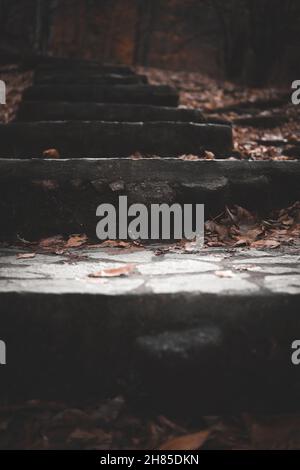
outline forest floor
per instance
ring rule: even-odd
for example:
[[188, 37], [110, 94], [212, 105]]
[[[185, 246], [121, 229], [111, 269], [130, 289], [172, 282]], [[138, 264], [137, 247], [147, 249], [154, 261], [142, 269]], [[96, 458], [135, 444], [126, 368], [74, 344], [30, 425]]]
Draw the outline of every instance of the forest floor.
[[300, 449], [300, 414], [291, 414], [257, 415], [246, 413], [233, 416], [200, 416], [196, 409], [193, 419], [175, 419], [171, 417], [139, 410], [120, 396], [86, 405], [34, 400], [19, 404], [0, 406], [0, 449], [83, 449], [114, 450], [149, 450], [153, 449], [172, 450], [221, 449]]
[[268, 160], [287, 160], [300, 158], [300, 106], [293, 105], [291, 101], [291, 90], [277, 87], [265, 88], [252, 88], [220, 80], [215, 80], [199, 73], [166, 71], [159, 69], [139, 67], [139, 72], [146, 74], [151, 84], [168, 84], [180, 89], [180, 106], [202, 109], [208, 121], [212, 119], [223, 119], [233, 122], [234, 151], [231, 158], [239, 159]]
[[[264, 416], [244, 413], [233, 416], [200, 416], [196, 409], [194, 419], [180, 419], [156, 413], [152, 410], [142, 411], [124, 398], [121, 396], [88, 404], [52, 402], [34, 400], [15, 404], [1, 404], [0, 409], [0, 449], [104, 449], [163, 449], [167, 450], [220, 449], [300, 449], [300, 415], [292, 414]], [[292, 106], [290, 98], [290, 90], [275, 89], [253, 89], [215, 80], [196, 73], [176, 72], [139, 68], [140, 72], [147, 74], [151, 83], [176, 85], [181, 91], [181, 106], [200, 107], [208, 118], [234, 121], [234, 149], [231, 159], [272, 160], [300, 159], [300, 106]], [[212, 246], [228, 245], [276, 248], [281, 244], [292, 243], [294, 237], [299, 238], [300, 222], [299, 203], [273, 216], [269, 225], [256, 220], [252, 215], [239, 208], [220, 215], [225, 220], [211, 221], [207, 229], [210, 235], [207, 241]], [[0, 117], [0, 121], [9, 122], [13, 117], [23, 89], [31, 83], [32, 72], [21, 73], [12, 70], [0, 75], [8, 84], [7, 105]], [[246, 219], [246, 230], [236, 233], [236, 226], [243, 225]], [[184, 156], [188, 159], [194, 156]]]

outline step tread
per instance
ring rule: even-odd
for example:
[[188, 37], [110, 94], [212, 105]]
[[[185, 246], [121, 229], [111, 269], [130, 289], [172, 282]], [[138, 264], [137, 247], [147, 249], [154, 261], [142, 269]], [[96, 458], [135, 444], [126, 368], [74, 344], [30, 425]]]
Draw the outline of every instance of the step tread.
[[217, 153], [226, 153], [232, 149], [232, 129], [228, 125], [172, 122], [137, 122], [124, 123], [96, 121], [60, 121], [52, 122], [45, 121], [41, 122], [18, 122], [0, 125], [0, 157], [25, 157], [42, 155], [43, 151], [50, 148], [56, 148], [62, 157], [115, 157], [119, 155], [128, 156], [138, 151], [144, 153], [162, 156], [180, 155], [184, 153], [198, 153], [204, 150], [210, 150]]
[[136, 85], [113, 85], [115, 86], [104, 85], [35, 85], [24, 91], [23, 100], [34, 100], [41, 101], [45, 100], [70, 101], [82, 101], [128, 103], [141, 104], [149, 104], [165, 106], [177, 106], [179, 99], [178, 92], [173, 88], [167, 85], [157, 85], [140, 84]]
[[34, 81], [34, 85], [52, 85], [56, 84], [61, 85], [65, 84], [70, 85], [129, 85], [143, 83], [147, 83], [147, 77], [144, 75], [133, 75], [135, 74], [128, 75], [112, 74], [88, 73], [79, 72], [75, 74], [73, 73], [39, 73], [35, 74]]
[[[196, 254], [169, 253], [158, 257], [148, 249], [132, 249], [106, 248], [71, 250], [69, 255], [54, 255], [39, 253], [32, 259], [18, 259], [16, 254], [28, 252], [20, 248], [2, 248], [0, 254], [1, 271], [0, 288], [1, 315], [0, 322], [1, 336], [7, 340], [7, 355], [9, 359], [1, 389], [4, 394], [8, 387], [11, 395], [62, 397], [69, 394], [88, 397], [129, 390], [134, 399], [148, 397], [160, 407], [177, 407], [183, 403], [204, 413], [227, 412], [239, 409], [271, 407], [298, 401], [299, 378], [291, 364], [291, 344], [299, 335], [300, 277], [299, 266], [300, 250], [300, 246], [275, 252], [270, 250], [234, 250], [206, 249]], [[106, 268], [122, 267], [134, 263], [136, 271], [126, 277], [106, 278], [90, 278], [90, 274]], [[216, 274], [218, 270], [233, 271], [233, 277], [221, 277]]]
[[[37, 253], [33, 259], [18, 259], [15, 255], [34, 251], [34, 249], [14, 248], [1, 248], [0, 261], [1, 272], [0, 293], [13, 292], [28, 292], [40, 294], [90, 294], [116, 296], [131, 295], [138, 298], [152, 294], [171, 296], [175, 294], [193, 293], [196, 297], [183, 299], [187, 306], [190, 302], [205, 303], [207, 300], [203, 294], [226, 297], [235, 295], [249, 297], [254, 296], [263, 303], [271, 294], [300, 295], [300, 244], [298, 248], [287, 249], [278, 254], [271, 250], [243, 249], [203, 249], [196, 254], [190, 253], [168, 253], [164, 255], [154, 256], [158, 246], [153, 249], [133, 248], [129, 249], [115, 248], [94, 248], [68, 249], [66, 254], [58, 255]], [[89, 277], [89, 274], [112, 268], [126, 266], [127, 262], [135, 265], [135, 271], [127, 277], [104, 278], [105, 282]], [[219, 271], [223, 272], [232, 271], [232, 277], [223, 277], [218, 275]], [[230, 315], [225, 310], [219, 317]], [[83, 258], [76, 262], [76, 254]], [[67, 253], [74, 253], [75, 259], [71, 257]], [[218, 317], [214, 320], [218, 324]]]
[[51, 102], [23, 101], [20, 105], [18, 112], [17, 119], [22, 121], [61, 120], [93, 120], [126, 122], [165, 121], [202, 122], [205, 120], [201, 110], [196, 109], [178, 108], [159, 106], [132, 104], [121, 104], [82, 102]]

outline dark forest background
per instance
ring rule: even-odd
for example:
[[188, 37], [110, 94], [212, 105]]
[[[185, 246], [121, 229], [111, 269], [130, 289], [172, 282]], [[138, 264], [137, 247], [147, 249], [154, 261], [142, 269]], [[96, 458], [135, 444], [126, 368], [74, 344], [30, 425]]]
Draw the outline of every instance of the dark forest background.
[[202, 72], [218, 77], [254, 85], [264, 85], [271, 82], [282, 83], [299, 78], [300, 72], [300, 0], [73, 0], [0, 0], [0, 59], [2, 63], [36, 54], [42, 54], [85, 58], [108, 62], [114, 62]]

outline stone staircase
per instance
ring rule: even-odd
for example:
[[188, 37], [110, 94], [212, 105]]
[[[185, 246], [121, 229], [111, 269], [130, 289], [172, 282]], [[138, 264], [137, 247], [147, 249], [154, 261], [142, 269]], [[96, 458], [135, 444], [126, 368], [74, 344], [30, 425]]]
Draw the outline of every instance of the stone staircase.
[[[207, 217], [217, 215], [226, 205], [237, 204], [263, 213], [275, 207], [283, 206], [300, 198], [299, 162], [228, 161], [233, 144], [231, 126], [223, 122], [209, 122], [200, 110], [178, 108], [178, 92], [170, 87], [149, 85], [145, 77], [124, 66], [107, 66], [89, 62], [59, 59], [49, 60], [36, 66], [33, 85], [25, 93], [15, 122], [0, 126], [0, 204], [1, 230], [0, 335], [7, 342], [7, 365], [3, 367], [2, 394], [11, 397], [93, 397], [122, 391], [134, 399], [152, 406], [192, 412], [196, 408], [206, 413], [227, 412], [239, 409], [279, 409], [288, 402], [291, 407], [297, 406], [300, 382], [297, 368], [291, 364], [291, 342], [300, 335], [299, 307], [300, 303], [300, 249], [296, 245], [278, 251], [208, 248], [195, 252], [159, 251], [158, 246], [102, 247], [63, 250], [54, 254], [40, 249], [31, 257], [32, 245], [24, 243], [22, 248], [10, 247], [18, 240], [30, 241], [59, 234], [85, 233], [95, 239], [96, 209], [101, 202], [116, 202], [120, 195], [127, 195], [129, 203], [204, 203]], [[134, 264], [134, 271], [128, 277], [96, 278], [89, 275], [102, 270], [122, 267]], [[188, 153], [201, 157], [205, 151], [212, 151], [219, 160], [183, 159], [177, 157]], [[41, 158], [48, 149], [54, 149], [59, 159]], [[230, 277], [217, 274], [230, 271]]]

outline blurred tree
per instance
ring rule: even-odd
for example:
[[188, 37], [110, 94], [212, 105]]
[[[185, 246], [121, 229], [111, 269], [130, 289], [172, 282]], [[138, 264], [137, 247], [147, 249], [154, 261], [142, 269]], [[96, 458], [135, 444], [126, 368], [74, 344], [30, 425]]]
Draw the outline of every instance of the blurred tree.
[[156, 20], [156, 16], [159, 10], [160, 4], [160, 0], [136, 0], [136, 28], [134, 50], [134, 55], [133, 60], [134, 64], [148, 65], [149, 57], [153, 33], [154, 28]]
[[221, 0], [212, 0], [212, 4], [215, 10], [216, 17], [219, 27], [219, 49], [221, 60], [221, 65], [227, 78], [234, 80], [242, 79], [255, 85], [263, 85], [270, 76], [274, 67], [282, 61], [286, 48], [291, 41], [295, 40], [290, 33], [294, 24], [300, 20], [299, 2], [292, 0], [229, 0], [225, 2]]

